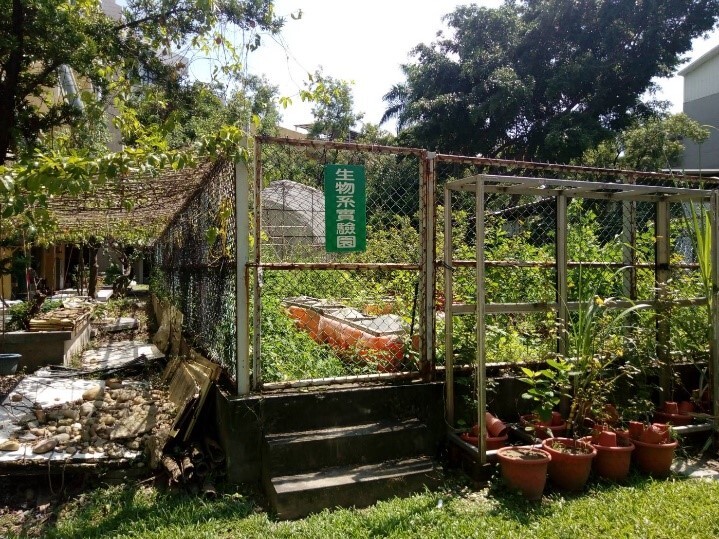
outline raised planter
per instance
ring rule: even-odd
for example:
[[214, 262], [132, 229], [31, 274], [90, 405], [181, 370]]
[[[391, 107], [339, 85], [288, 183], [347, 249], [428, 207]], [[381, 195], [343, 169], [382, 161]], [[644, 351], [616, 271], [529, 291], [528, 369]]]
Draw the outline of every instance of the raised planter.
[[14, 331], [0, 334], [0, 353], [18, 354], [22, 356], [18, 366], [19, 370], [25, 369], [26, 372], [32, 372], [47, 365], [69, 365], [71, 359], [76, 353], [80, 353], [89, 341], [91, 325], [89, 317], [81, 321], [72, 331]]

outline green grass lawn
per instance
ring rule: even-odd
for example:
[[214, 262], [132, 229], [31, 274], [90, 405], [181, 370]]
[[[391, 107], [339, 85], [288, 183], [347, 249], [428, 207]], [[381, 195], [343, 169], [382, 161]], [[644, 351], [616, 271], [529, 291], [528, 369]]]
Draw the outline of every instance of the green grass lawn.
[[719, 482], [679, 479], [660, 481], [634, 476], [627, 486], [593, 483], [584, 494], [572, 497], [550, 492], [541, 503], [530, 503], [500, 488], [475, 492], [459, 479], [448, 479], [443, 489], [406, 498], [387, 501], [366, 509], [326, 511], [299, 521], [279, 522], [257, 505], [250, 494], [225, 493], [218, 500], [209, 501], [185, 494], [164, 493], [151, 486], [129, 485], [98, 488], [73, 499], [58, 508], [56, 516], [39, 534], [51, 538], [131, 537], [170, 538], [306, 537], [311, 538], [344, 537], [416, 537], [424, 539], [466, 537], [618, 538], [627, 537], [654, 538], [719, 538]]

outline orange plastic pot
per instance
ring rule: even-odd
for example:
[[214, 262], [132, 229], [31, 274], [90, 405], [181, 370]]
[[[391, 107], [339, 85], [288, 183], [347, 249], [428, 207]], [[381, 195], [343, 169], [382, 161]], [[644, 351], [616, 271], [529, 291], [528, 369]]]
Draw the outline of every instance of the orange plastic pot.
[[509, 489], [520, 491], [528, 500], [540, 500], [546, 483], [548, 465], [551, 460], [550, 454], [544, 450], [526, 447], [510, 447], [499, 448], [497, 455], [499, 460], [502, 476]]
[[560, 489], [576, 492], [583, 489], [589, 477], [592, 466], [592, 462], [598, 452], [592, 445], [584, 441], [565, 438], [543, 439], [542, 448], [550, 454], [552, 459], [548, 469], [550, 481]]
[[633, 460], [637, 466], [641, 471], [654, 477], [661, 478], [667, 477], [670, 473], [676, 447], [679, 445], [677, 441], [666, 443], [648, 443], [638, 440], [633, 441], [635, 448], [633, 455]]
[[603, 445], [601, 440], [591, 443], [597, 452], [596, 456], [593, 460], [592, 467], [595, 473], [599, 476], [614, 482], [623, 482], [627, 477], [630, 470], [632, 453], [635, 448], [634, 443], [624, 436], [616, 437], [614, 445]]
[[[490, 436], [486, 438], [486, 450], [496, 450], [500, 448], [505, 446], [508, 439], [508, 435], [507, 434], [497, 437], [492, 437]], [[478, 448], [479, 443], [479, 439], [477, 435], [473, 435], [469, 433], [460, 434], [460, 439]]]

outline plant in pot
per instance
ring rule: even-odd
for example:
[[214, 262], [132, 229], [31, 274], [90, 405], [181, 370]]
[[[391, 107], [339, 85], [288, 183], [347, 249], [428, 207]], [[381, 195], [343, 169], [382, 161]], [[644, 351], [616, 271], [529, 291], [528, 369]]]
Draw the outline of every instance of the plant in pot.
[[[588, 479], [591, 468], [591, 462], [597, 451], [587, 442], [573, 438], [552, 437], [552, 431], [546, 427], [547, 437], [542, 442], [542, 449], [551, 456], [548, 466], [549, 477], [555, 485], [564, 490], [575, 491], [581, 490]], [[553, 408], [559, 404], [561, 397], [565, 395], [569, 384], [569, 376], [572, 369], [571, 363], [562, 359], [547, 361], [548, 368], [537, 371], [524, 370], [526, 377], [522, 379], [530, 386], [523, 396], [526, 400], [531, 400], [534, 404], [533, 409], [538, 418], [544, 417], [546, 423], [551, 417]], [[535, 432], [539, 431], [539, 425], [534, 425]]]
[[[610, 423], [615, 422], [618, 415], [615, 408], [608, 402], [619, 379], [635, 375], [641, 369], [636, 364], [624, 358], [624, 349], [634, 345], [635, 328], [626, 325], [633, 313], [649, 306], [642, 304], [633, 304], [628, 307], [619, 307], [625, 304], [612, 298], [605, 300], [595, 295], [583, 296], [580, 267], [579, 293], [580, 303], [579, 311], [570, 318], [567, 334], [567, 357], [558, 357], [557, 362], [569, 365], [572, 401], [567, 421], [570, 438], [548, 439], [543, 442], [543, 446], [552, 456], [549, 472], [550, 478], [555, 484], [567, 490], [582, 490], [592, 467], [601, 475], [614, 480], [621, 480], [628, 474], [632, 444], [611, 433]], [[596, 438], [581, 438], [583, 429], [595, 427]], [[595, 463], [595, 459], [600, 452], [599, 461]]]
[[572, 367], [567, 362], [549, 359], [547, 363], [547, 368], [538, 370], [530, 369], [526, 367], [521, 368], [524, 376], [519, 379], [529, 387], [521, 397], [531, 403], [531, 413], [520, 416], [520, 423], [535, 436], [541, 439], [560, 436], [566, 433], [567, 423], [555, 409], [560, 403], [561, 399], [566, 393], [569, 377]]
[[551, 460], [551, 456], [547, 451], [533, 447], [521, 446], [507, 446], [499, 449], [497, 454], [503, 479], [510, 489], [519, 491], [529, 500], [540, 500], [546, 483], [548, 466]]
[[678, 446], [678, 441], [670, 425], [659, 423], [646, 424], [636, 421], [629, 421], [628, 436], [635, 447], [632, 459], [641, 471], [657, 478], [667, 477], [670, 473], [675, 451]]

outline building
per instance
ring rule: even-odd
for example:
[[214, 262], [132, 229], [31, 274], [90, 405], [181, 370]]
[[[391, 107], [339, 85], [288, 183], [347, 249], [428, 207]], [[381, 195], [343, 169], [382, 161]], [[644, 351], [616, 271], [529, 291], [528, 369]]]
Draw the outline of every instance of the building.
[[698, 173], [715, 175], [719, 174], [719, 44], [705, 54], [679, 71], [678, 74], [684, 78], [684, 89], [683, 112], [701, 124], [709, 127], [711, 133], [709, 138], [701, 144], [686, 141], [682, 165], [685, 172], [691, 174]]

